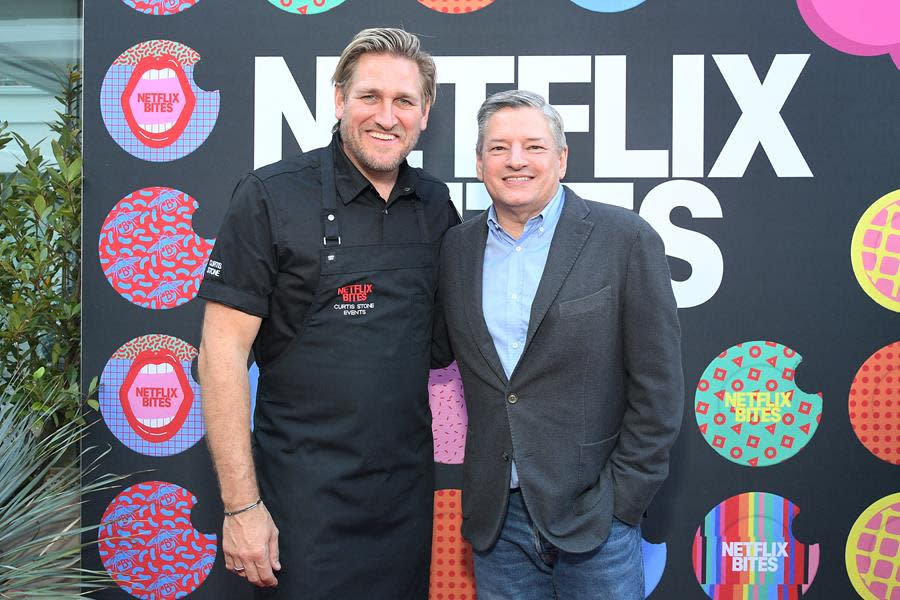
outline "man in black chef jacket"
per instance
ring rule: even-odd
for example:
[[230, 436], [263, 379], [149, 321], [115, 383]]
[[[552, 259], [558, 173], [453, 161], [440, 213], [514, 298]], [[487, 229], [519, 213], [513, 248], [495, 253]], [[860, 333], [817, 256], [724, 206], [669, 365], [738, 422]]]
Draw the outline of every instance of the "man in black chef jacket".
[[[444, 231], [460, 221], [443, 183], [404, 161], [426, 125], [436, 91], [434, 62], [413, 34], [385, 28], [362, 30], [343, 51], [334, 75], [337, 125], [331, 145], [256, 170], [240, 180], [216, 242], [199, 295], [207, 299], [199, 364], [208, 439], [224, 502], [223, 549], [227, 568], [258, 585], [258, 597], [301, 599], [423, 599], [427, 597], [433, 498], [433, 455], [427, 389], [438, 251]], [[250, 429], [247, 357], [252, 347], [260, 371], [253, 433]]]

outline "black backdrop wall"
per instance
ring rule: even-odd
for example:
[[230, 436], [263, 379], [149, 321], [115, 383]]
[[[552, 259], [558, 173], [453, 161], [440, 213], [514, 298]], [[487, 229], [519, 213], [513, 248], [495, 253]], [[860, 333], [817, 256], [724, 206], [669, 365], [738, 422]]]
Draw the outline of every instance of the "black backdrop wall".
[[[670, 474], [644, 524], [646, 576], [654, 598], [892, 598], [899, 594], [900, 485], [900, 191], [898, 102], [900, 95], [899, 55], [900, 9], [888, 1], [801, 0], [790, 2], [619, 0], [113, 0], [87, 3], [85, 17], [84, 379], [100, 376], [101, 422], [91, 430], [90, 443], [113, 447], [102, 468], [133, 475], [127, 487], [92, 499], [83, 511], [86, 522], [103, 522], [99, 546], [84, 553], [85, 567], [108, 569], [121, 587], [96, 594], [102, 598], [249, 598], [250, 587], [226, 572], [221, 557], [221, 505], [205, 443], [194, 367], [203, 304], [193, 298], [237, 177], [285, 154], [324, 145], [334, 119], [330, 75], [337, 55], [358, 29], [398, 25], [419, 34], [438, 62], [440, 90], [428, 129], [411, 159], [447, 182], [460, 212], [469, 218], [486, 206], [487, 197], [474, 175], [474, 112], [487, 93], [522, 86], [548, 95], [565, 117], [571, 154], [566, 182], [586, 197], [631, 207], [653, 224], [666, 242], [684, 334], [685, 415]], [[432, 598], [474, 598], [467, 548], [458, 537], [458, 488], [465, 420], [455, 371], [433, 373], [437, 482]]]

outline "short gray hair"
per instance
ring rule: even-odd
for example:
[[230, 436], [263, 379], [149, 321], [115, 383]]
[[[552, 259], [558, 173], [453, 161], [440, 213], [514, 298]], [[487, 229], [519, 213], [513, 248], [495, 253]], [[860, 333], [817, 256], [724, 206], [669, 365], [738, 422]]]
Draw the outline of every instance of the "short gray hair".
[[436, 96], [436, 68], [432, 56], [421, 49], [420, 41], [417, 36], [402, 29], [392, 28], [371, 28], [360, 31], [343, 50], [332, 78], [333, 83], [345, 92], [351, 83], [360, 57], [367, 53], [386, 54], [406, 58], [415, 62], [419, 70], [421, 91], [424, 103], [430, 106], [434, 103]]
[[483, 102], [477, 114], [478, 134], [476, 150], [479, 154], [483, 149], [484, 136], [488, 121], [495, 113], [507, 108], [534, 108], [540, 110], [547, 119], [550, 130], [559, 152], [567, 146], [563, 121], [557, 110], [540, 95], [526, 90], [510, 90], [493, 94]]

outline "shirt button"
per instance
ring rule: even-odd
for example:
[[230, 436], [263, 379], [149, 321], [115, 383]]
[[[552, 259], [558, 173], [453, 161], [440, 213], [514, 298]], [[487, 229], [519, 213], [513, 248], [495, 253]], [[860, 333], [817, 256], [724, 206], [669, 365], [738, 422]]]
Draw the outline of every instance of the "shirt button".
[[519, 347], [519, 343], [517, 342], [513, 342], [512, 344], [512, 348], [517, 349]]
[[521, 252], [522, 251], [522, 247], [520, 246], [516, 246], [515, 249], [517, 252]]
[[518, 396], [513, 393], [508, 395], [507, 399], [510, 404], [514, 404], [518, 402]]
[[511, 297], [511, 299], [516, 300], [518, 298], [517, 294], [512, 294]]
[[542, 226], [540, 227], [539, 228], [539, 232], [544, 232], [544, 230], [545, 230], [543, 226]]

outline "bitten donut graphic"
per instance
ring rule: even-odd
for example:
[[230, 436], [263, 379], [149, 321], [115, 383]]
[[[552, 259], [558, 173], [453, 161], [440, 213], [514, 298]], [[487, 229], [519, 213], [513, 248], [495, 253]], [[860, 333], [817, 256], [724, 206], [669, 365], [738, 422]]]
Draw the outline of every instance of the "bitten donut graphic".
[[844, 0], [798, 0], [797, 4], [803, 18], [812, 32], [824, 42], [835, 49], [848, 54], [863, 56], [890, 54], [896, 66], [900, 69], [900, 4], [895, 0], [857, 0], [851, 3]]
[[448, 14], [464, 14], [477, 11], [493, 3], [495, 0], [418, 0], [419, 3], [435, 11]]
[[900, 595], [900, 493], [896, 493], [876, 501], [861, 514], [852, 527], [846, 544], [845, 555], [846, 568], [850, 580], [857, 593], [865, 600], [896, 600]]
[[667, 558], [667, 546], [665, 543], [655, 544], [649, 542], [645, 539], [642, 539], [642, 552], [645, 587], [644, 597], [649, 597], [659, 583], [661, 579], [665, 569]]
[[184, 192], [169, 187], [150, 187], [135, 191], [121, 199], [110, 212], [101, 227], [99, 241], [99, 257], [102, 270], [113, 289], [132, 304], [149, 309], [170, 309], [190, 301], [196, 296], [214, 243], [195, 234], [192, 227], [192, 216], [199, 206], [196, 200]]
[[856, 226], [851, 241], [851, 260], [854, 273], [858, 282], [867, 295], [883, 307], [896, 312], [900, 312], [900, 190], [895, 190], [880, 198], [865, 211]]
[[850, 420], [853, 430], [860, 442], [875, 456], [889, 463], [900, 466], [900, 342], [896, 342], [882, 348], [869, 357], [861, 366], [854, 377], [849, 394], [848, 408]]
[[474, 572], [471, 545], [459, 534], [462, 522], [461, 491], [456, 489], [444, 489], [435, 491], [432, 543], [432, 557], [430, 571], [429, 600], [476, 600]]
[[131, 8], [145, 14], [161, 16], [176, 14], [184, 11], [196, 5], [201, 0], [123, 0], [124, 3]]
[[570, 0], [575, 4], [591, 11], [609, 13], [627, 11], [643, 3], [646, 0]]
[[159, 334], [150, 334], [131, 340], [118, 349], [109, 360], [101, 376], [99, 390], [100, 411], [107, 426], [116, 438], [131, 450], [149, 456], [169, 456], [183, 451], [194, 445], [205, 433], [201, 407], [200, 387], [191, 374], [191, 366], [198, 353], [193, 346], [177, 338]]
[[268, 0], [269, 3], [285, 11], [293, 13], [307, 15], [323, 13], [343, 4], [345, 0]]
[[180, 486], [161, 481], [149, 481], [131, 486], [118, 494], [105, 511], [99, 528], [98, 544], [101, 561], [111, 578], [127, 593], [142, 600], [167, 600], [185, 597], [198, 589], [207, 577], [215, 561], [217, 553], [217, 537], [213, 534], [203, 534], [193, 527], [189, 516], [198, 499], [192, 493]]
[[701, 434], [715, 451], [732, 462], [752, 467], [773, 465], [792, 457], [806, 445], [816, 432], [822, 412], [822, 398], [820, 394], [806, 394], [795, 385], [795, 371], [803, 358], [789, 347], [773, 341], [750, 341], [731, 347], [716, 357], [708, 366], [700, 378], [695, 395], [695, 415]]
[[808, 590], [814, 579], [819, 565], [819, 544], [806, 545], [794, 537], [792, 528], [800, 509], [789, 500], [773, 494], [758, 492], [747, 492], [729, 498], [711, 510], [695, 533], [692, 551], [693, 568], [699, 583], [708, 597], [714, 600], [772, 599], [785, 600], [796, 600]]
[[461, 464], [464, 456], [467, 426], [467, 415], [461, 378], [457, 364], [453, 362], [448, 368], [431, 370], [429, 380], [429, 397], [432, 416], [432, 429], [434, 441], [434, 462], [447, 464]]
[[101, 87], [101, 116], [111, 136], [126, 152], [140, 159], [156, 162], [172, 161], [182, 157], [197, 149], [207, 138], [215, 125], [219, 112], [220, 101], [219, 92], [201, 90], [193, 80], [194, 67], [200, 60], [200, 54], [181, 43], [165, 40], [152, 40], [137, 44], [120, 55], [107, 72]]

